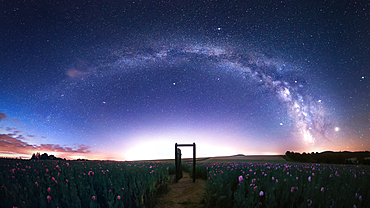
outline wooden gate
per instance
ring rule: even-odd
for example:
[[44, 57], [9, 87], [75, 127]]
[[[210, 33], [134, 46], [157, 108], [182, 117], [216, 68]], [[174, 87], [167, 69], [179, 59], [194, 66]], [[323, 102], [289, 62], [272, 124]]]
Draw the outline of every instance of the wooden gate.
[[177, 183], [180, 178], [181, 180], [182, 176], [181, 159], [181, 149], [177, 148], [180, 146], [193, 146], [193, 182], [195, 182], [196, 174], [196, 147], [195, 143], [191, 144], [179, 144], [175, 143], [175, 163], [176, 171], [175, 182]]

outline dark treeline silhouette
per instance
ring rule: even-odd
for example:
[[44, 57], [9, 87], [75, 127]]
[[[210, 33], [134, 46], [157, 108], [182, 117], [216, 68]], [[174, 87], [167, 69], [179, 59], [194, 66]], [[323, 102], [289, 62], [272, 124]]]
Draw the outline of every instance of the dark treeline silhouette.
[[284, 154], [286, 155], [288, 160], [296, 162], [317, 163], [322, 163], [343, 164], [365, 164], [370, 165], [370, 151], [354, 152], [345, 151], [343, 152], [339, 152], [327, 151], [319, 153], [317, 152], [307, 153], [303, 152], [302, 154], [288, 151]]
[[53, 155], [48, 155], [47, 153], [43, 153], [41, 156], [39, 152], [38, 152], [35, 154], [34, 152], [31, 158], [31, 160], [66, 160], [61, 158], [56, 157]]

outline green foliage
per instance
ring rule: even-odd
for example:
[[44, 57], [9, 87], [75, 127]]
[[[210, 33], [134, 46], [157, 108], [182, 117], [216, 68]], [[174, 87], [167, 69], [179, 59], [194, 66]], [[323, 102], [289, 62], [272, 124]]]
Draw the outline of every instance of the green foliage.
[[19, 160], [0, 160], [0, 181], [1, 185], [0, 194], [0, 207], [94, 207], [150, 207], [154, 205], [154, 198], [157, 192], [165, 187], [170, 178], [169, 175], [169, 168], [173, 168], [173, 163], [141, 162], [122, 162], [100, 161], [39, 161], [35, 160], [31, 161]]
[[[170, 179], [169, 172], [174, 169], [174, 164], [166, 162], [121, 162], [99, 161], [44, 161], [0, 160], [0, 186], [0, 207], [117, 207], [154, 207], [156, 194], [166, 188], [166, 184]], [[207, 207], [330, 207], [370, 207], [370, 188], [366, 182], [370, 180], [370, 167], [361, 165], [296, 164], [262, 163], [207, 163], [201, 162], [196, 165], [196, 177], [207, 180], [206, 201]], [[184, 170], [192, 174], [192, 162], [182, 164]]]
[[[206, 201], [208, 207], [233, 207], [237, 208], [250, 207], [355, 207], [370, 207], [370, 188], [366, 182], [370, 180], [370, 166], [356, 165], [299, 164], [259, 163], [197, 163], [197, 176], [203, 178], [206, 171], [207, 184]], [[183, 165], [184, 169], [191, 171], [191, 163]]]

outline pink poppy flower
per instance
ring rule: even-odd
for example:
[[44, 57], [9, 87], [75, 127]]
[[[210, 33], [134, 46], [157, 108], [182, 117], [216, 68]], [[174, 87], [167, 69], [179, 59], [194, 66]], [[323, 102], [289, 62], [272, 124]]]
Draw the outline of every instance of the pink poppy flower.
[[118, 195], [117, 198], [119, 200], [122, 198]]
[[49, 204], [51, 202], [51, 198], [48, 194], [47, 199]]
[[95, 196], [92, 196], [92, 200], [95, 200], [96, 199]]
[[313, 200], [309, 199], [307, 201], [307, 206], [311, 206], [312, 205], [312, 201]]

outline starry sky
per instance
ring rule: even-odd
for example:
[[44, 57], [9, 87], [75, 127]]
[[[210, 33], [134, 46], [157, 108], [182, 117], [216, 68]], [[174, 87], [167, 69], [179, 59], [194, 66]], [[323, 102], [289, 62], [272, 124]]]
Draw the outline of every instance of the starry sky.
[[[309, 152], [332, 151], [361, 151], [370, 149], [370, 3], [363, 1], [280, 1], [190, 0], [186, 1], [172, 0], [154, 1], [150, 0], [112, 1], [91, 0], [87, 1], [75, 0], [54, 1], [14, 0], [0, 3], [0, 157], [30, 157], [32, 153], [43, 152], [67, 159], [85, 158], [90, 159], [131, 160], [174, 158], [174, 143], [197, 143], [197, 157], [224, 156], [237, 154], [254, 155], [283, 154], [287, 151]], [[192, 148], [182, 148], [183, 157], [192, 157]]]

